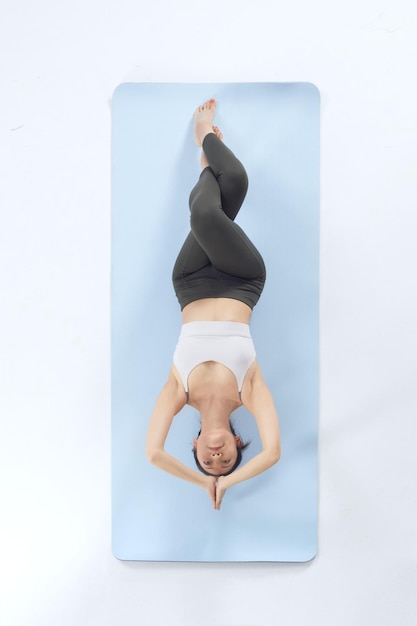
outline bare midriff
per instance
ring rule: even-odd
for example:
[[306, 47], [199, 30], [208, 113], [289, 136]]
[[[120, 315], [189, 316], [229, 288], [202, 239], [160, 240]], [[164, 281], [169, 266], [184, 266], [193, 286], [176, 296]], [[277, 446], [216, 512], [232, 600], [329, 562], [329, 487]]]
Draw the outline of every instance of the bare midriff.
[[252, 310], [249, 306], [239, 300], [228, 298], [208, 298], [195, 301], [185, 306], [182, 312], [182, 319], [183, 323], [187, 323], [197, 321], [233, 321], [248, 324], [251, 318]]

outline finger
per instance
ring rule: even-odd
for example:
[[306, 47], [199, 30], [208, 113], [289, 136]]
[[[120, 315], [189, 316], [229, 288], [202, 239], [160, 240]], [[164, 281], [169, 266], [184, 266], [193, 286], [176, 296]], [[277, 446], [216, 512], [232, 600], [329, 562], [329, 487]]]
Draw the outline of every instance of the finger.
[[222, 496], [220, 492], [218, 490], [216, 493], [216, 508], [219, 509], [220, 509], [220, 505], [222, 500]]

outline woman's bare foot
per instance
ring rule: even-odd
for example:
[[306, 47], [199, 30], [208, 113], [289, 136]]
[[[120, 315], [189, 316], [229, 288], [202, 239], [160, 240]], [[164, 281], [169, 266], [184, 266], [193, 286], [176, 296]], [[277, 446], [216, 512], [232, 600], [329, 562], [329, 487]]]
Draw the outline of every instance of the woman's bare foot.
[[213, 131], [220, 140], [223, 140], [223, 135], [219, 128], [216, 126], [214, 126], [212, 127]]
[[197, 108], [194, 114], [194, 135], [195, 141], [198, 146], [202, 145], [205, 136], [209, 133], [214, 133], [212, 123], [214, 118], [216, 107], [216, 101], [212, 98]]
[[[204, 150], [202, 150], [201, 155], [201, 165], [202, 169], [204, 169], [209, 166], [209, 164], [205, 155]], [[212, 132], [221, 140], [223, 140], [223, 135], [219, 128], [216, 126], [212, 126]]]

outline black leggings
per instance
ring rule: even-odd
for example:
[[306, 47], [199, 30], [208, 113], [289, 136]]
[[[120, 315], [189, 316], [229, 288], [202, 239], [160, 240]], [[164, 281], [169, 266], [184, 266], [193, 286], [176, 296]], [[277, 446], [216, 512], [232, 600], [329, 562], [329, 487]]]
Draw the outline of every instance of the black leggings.
[[211, 297], [229, 297], [243, 301], [252, 308], [260, 297], [266, 277], [265, 265], [259, 252], [244, 232], [234, 221], [246, 195], [248, 184], [247, 174], [242, 164], [213, 132], [204, 137], [203, 149], [209, 165], [203, 170], [197, 183], [190, 195], [190, 218], [191, 230], [184, 243], [176, 260], [173, 272], [173, 283], [181, 308], [194, 300]]

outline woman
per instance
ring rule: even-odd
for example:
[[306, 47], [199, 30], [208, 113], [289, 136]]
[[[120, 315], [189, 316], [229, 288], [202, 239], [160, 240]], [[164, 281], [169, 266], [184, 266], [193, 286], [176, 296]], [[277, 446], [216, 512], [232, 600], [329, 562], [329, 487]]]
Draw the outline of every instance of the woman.
[[[173, 283], [182, 311], [182, 327], [168, 380], [159, 396], [150, 421], [146, 450], [148, 460], [163, 470], [206, 489], [215, 508], [219, 510], [225, 490], [266, 470], [280, 459], [280, 439], [278, 417], [271, 394], [262, 377], [249, 329], [250, 315], [262, 292], [266, 275], [262, 257], [243, 231], [234, 221], [247, 192], [247, 176], [243, 166], [223, 143], [221, 131], [213, 125], [216, 103], [211, 99], [198, 108], [194, 115], [195, 142], [202, 147], [201, 163], [202, 173], [190, 196], [190, 214], [191, 230], [177, 258], [173, 272]], [[201, 430], [194, 442], [194, 453], [200, 473], [186, 466], [164, 451], [164, 446], [173, 417], [188, 403], [201, 413]], [[237, 470], [244, 444], [230, 425], [231, 412], [243, 405], [254, 415], [262, 444], [262, 451]]]

